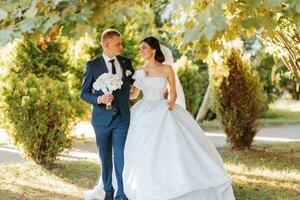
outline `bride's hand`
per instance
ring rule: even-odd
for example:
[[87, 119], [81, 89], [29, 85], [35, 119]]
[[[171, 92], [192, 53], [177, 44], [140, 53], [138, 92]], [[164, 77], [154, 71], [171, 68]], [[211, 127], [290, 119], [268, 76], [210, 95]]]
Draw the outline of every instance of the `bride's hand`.
[[168, 108], [169, 110], [173, 110], [174, 106], [175, 106], [175, 102], [171, 101], [169, 101], [168, 104]]

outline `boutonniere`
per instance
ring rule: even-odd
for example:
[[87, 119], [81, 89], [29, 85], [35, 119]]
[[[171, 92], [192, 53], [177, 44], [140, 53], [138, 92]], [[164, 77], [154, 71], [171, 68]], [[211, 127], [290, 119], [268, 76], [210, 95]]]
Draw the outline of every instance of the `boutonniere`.
[[132, 72], [130, 70], [126, 70], [126, 77], [130, 76], [131, 74], [132, 76]]

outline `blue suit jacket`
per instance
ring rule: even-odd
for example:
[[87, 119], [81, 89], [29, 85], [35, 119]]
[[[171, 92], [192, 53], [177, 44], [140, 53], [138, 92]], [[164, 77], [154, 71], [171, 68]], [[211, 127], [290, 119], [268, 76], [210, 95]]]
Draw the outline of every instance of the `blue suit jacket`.
[[[95, 91], [93, 88], [93, 84], [100, 75], [108, 72], [108, 70], [104, 60], [103, 55], [93, 60], [88, 61], [85, 68], [83, 77], [83, 81], [81, 91], [81, 98], [89, 103], [93, 104], [92, 115], [92, 125], [97, 126], [108, 126], [112, 120], [113, 114], [113, 110], [106, 110], [106, 104], [98, 104], [97, 100], [99, 96], [103, 95], [103, 91]], [[117, 56], [117, 60], [118, 60], [122, 69], [123, 74], [122, 78], [123, 84], [121, 88], [113, 92], [114, 99], [116, 99], [122, 116], [125, 122], [129, 125], [130, 116], [129, 99], [129, 94], [133, 81], [132, 76], [134, 72], [130, 59], [121, 56]], [[126, 72], [127, 70], [131, 71], [131, 75], [126, 76]], [[111, 104], [114, 105], [114, 102]]]

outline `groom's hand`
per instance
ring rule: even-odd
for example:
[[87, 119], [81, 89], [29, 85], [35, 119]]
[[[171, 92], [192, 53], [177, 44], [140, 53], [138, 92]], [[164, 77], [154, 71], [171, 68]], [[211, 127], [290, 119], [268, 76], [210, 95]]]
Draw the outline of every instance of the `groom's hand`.
[[168, 89], [166, 89], [163, 95], [165, 99], [168, 99], [169, 93]]
[[114, 95], [109, 94], [105, 94], [103, 95], [98, 97], [98, 104], [108, 104], [112, 102], [114, 97], [112, 96]]

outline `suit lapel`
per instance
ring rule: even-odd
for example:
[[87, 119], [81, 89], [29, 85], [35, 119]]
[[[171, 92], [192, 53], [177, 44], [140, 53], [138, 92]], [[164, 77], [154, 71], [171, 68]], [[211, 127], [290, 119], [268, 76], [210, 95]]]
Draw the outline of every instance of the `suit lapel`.
[[126, 72], [125, 74], [126, 70], [125, 63], [123, 59], [122, 59], [118, 56], [116, 56], [117, 59], [121, 67], [122, 71], [122, 80], [124, 81], [126, 77]]
[[100, 56], [99, 59], [99, 66], [101, 71], [101, 75], [103, 73], [108, 73], [108, 68], [107, 67], [104, 59], [103, 56]]

